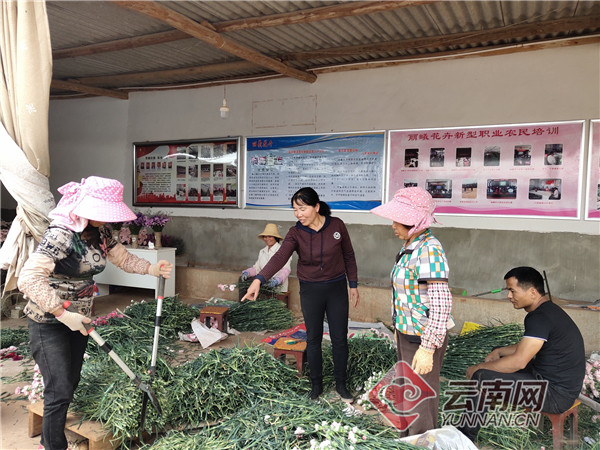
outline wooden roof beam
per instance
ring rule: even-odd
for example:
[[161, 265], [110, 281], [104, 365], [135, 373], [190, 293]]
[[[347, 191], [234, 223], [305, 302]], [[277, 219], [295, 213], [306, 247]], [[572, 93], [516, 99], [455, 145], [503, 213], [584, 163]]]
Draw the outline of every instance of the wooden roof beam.
[[112, 0], [117, 4], [127, 9], [140, 12], [148, 16], [164, 22], [175, 28], [188, 34], [219, 49], [261, 66], [282, 74], [303, 81], [312, 83], [317, 79], [316, 75], [296, 69], [292, 68], [285, 64], [269, 57], [251, 48], [241, 44], [212, 30], [208, 27], [200, 24], [189, 18], [154, 1], [135, 2], [116, 0]]
[[79, 78], [78, 81], [87, 85], [109, 85], [132, 86], [138, 83], [144, 83], [148, 82], [157, 83], [170, 80], [177, 77], [194, 76], [204, 74], [208, 74], [241, 70], [246, 70], [250, 68], [256, 67], [256, 64], [245, 61], [240, 61], [236, 62], [215, 64], [193, 67], [147, 72], [129, 73], [117, 75], [111, 75]]
[[[433, 1], [355, 1], [348, 3], [318, 8], [306, 9], [290, 13], [278, 14], [219, 22], [213, 24], [201, 23], [217, 32], [224, 32], [248, 29], [262, 28], [332, 19], [342, 17], [363, 15], [412, 6], [437, 2]], [[142, 47], [191, 38], [189, 34], [179, 30], [168, 31], [104, 42], [62, 49], [53, 51], [53, 60], [61, 59]]]
[[528, 36], [553, 33], [566, 33], [573, 30], [600, 27], [600, 15], [581, 16], [542, 22], [508, 26], [489, 30], [466, 32], [448, 35], [409, 39], [400, 41], [332, 48], [312, 51], [287, 53], [280, 58], [285, 61], [318, 59], [323, 58], [331, 58], [378, 52], [393, 52], [402, 50], [465, 45], [489, 41], [516, 39]]
[[104, 96], [111, 97], [119, 99], [128, 99], [128, 93], [102, 88], [91, 86], [86, 85], [79, 82], [66, 81], [62, 80], [52, 80], [50, 87], [54, 89], [65, 90], [100, 96]]
[[248, 29], [262, 28], [304, 23], [327, 20], [344, 17], [364, 15], [423, 4], [437, 3], [437, 1], [354, 1], [317, 8], [300, 10], [287, 13], [276, 14], [258, 17], [253, 17], [220, 22], [212, 24], [217, 32], [224, 32]]
[[57, 50], [52, 52], [52, 56], [54, 60], [72, 57], [76, 57], [135, 48], [192, 38], [188, 34], [178, 30], [171, 30], [169, 31], [144, 35], [87, 45]]

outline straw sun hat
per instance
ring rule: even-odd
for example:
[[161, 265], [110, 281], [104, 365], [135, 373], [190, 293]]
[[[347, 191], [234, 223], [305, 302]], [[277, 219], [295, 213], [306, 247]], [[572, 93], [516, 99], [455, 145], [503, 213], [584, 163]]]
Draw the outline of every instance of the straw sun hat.
[[280, 240], [284, 238], [279, 234], [277, 226], [274, 224], [270, 223], [268, 224], [267, 224], [263, 232], [258, 235], [258, 238], [262, 238], [266, 236], [272, 236]]

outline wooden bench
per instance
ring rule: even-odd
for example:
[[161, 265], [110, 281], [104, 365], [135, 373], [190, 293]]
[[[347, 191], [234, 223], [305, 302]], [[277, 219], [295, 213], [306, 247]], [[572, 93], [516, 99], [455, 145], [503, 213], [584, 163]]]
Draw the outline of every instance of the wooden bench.
[[296, 340], [288, 337], [286, 338], [279, 338], [274, 345], [274, 357], [277, 359], [285, 359], [286, 355], [294, 356], [298, 373], [301, 376], [304, 363], [306, 359], [306, 341]]
[[[81, 421], [81, 418], [74, 414], [68, 413], [65, 429], [88, 440], [88, 450], [114, 450], [118, 445], [116, 441], [114, 445], [110, 443], [114, 438], [112, 434], [101, 427], [100, 423], [89, 421]], [[43, 411], [43, 402], [38, 402], [28, 405], [29, 414], [28, 433], [31, 438], [40, 435], [42, 431]]]

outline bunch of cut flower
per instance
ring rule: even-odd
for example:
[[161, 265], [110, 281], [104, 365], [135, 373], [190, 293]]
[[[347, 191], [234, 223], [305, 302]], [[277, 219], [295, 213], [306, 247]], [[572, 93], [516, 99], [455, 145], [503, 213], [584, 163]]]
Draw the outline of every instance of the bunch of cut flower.
[[382, 424], [379, 420], [379, 416], [367, 415], [348, 415], [343, 409], [345, 405], [340, 402], [329, 402], [325, 399], [315, 402], [296, 394], [280, 393], [274, 392], [259, 396], [254, 401], [225, 421], [215, 426], [205, 428], [194, 434], [177, 431], [170, 432], [150, 446], [143, 447], [144, 450], [214, 449], [215, 448], [240, 450], [250, 448], [258, 448], [267, 450], [294, 449], [366, 449], [415, 449], [416, 447], [397, 441], [399, 436], [396, 429]]
[[[260, 288], [259, 292], [257, 296], [257, 300], [260, 299], [268, 299], [275, 298], [277, 294], [281, 292], [280, 286], [271, 287], [266, 284], [262, 284]], [[240, 280], [238, 283], [238, 288], [240, 292], [246, 292], [253, 280], [245, 280], [247, 281]]]
[[[0, 335], [0, 349], [3, 349], [3, 358], [7, 358], [10, 353], [12, 353], [11, 357], [15, 360], [19, 360], [23, 358], [30, 359], [31, 357], [31, 349], [29, 345], [29, 332], [27, 328], [23, 327], [13, 329], [11, 328], [2, 328]], [[12, 350], [5, 350], [10, 349]]]
[[[364, 335], [358, 336], [348, 339], [349, 356], [348, 357], [348, 377], [346, 382], [349, 389], [358, 392], [362, 392], [366, 387], [367, 380], [372, 377], [374, 372], [385, 374], [393, 367], [397, 360], [397, 356], [393, 341], [387, 338], [379, 338], [374, 336]], [[323, 342], [323, 362], [324, 386], [334, 386], [333, 369], [333, 358], [330, 342]]]
[[[123, 310], [123, 316], [117, 315], [108, 318], [107, 323], [102, 325], [101, 335], [107, 342], [140, 341], [152, 344], [155, 323], [157, 299], [147, 301], [143, 300], [133, 303]], [[168, 339], [177, 339], [179, 330], [187, 333], [191, 331], [191, 321], [199, 315], [197, 309], [181, 302], [175, 296], [163, 298], [163, 311], [160, 328], [161, 341]]]
[[123, 222], [121, 226], [128, 228], [132, 234], [137, 235], [146, 225], [146, 219], [143, 213], [139, 212], [136, 212], [136, 219], [129, 221]]
[[363, 386], [361, 390], [362, 393], [357, 400], [357, 404], [361, 406], [366, 410], [369, 410], [374, 408], [372, 404], [369, 399], [369, 393], [386, 374], [382, 371], [374, 372], [366, 381]]
[[232, 291], [234, 291], [236, 287], [236, 284], [218, 284], [217, 287], [223, 292], [227, 290]]
[[110, 319], [115, 318], [122, 318], [123, 316], [124, 315], [117, 310], [114, 310], [105, 316], [100, 316], [93, 320], [92, 323], [96, 327], [108, 324]]
[[585, 374], [583, 384], [582, 393], [587, 396], [597, 401], [600, 401], [600, 354], [595, 353], [587, 360]]
[[18, 349], [16, 346], [8, 346], [10, 347], [0, 349], [0, 360], [3, 359], [12, 359], [13, 361], [17, 361], [22, 360], [23, 356], [19, 354]]
[[259, 299], [252, 301], [239, 302], [232, 305], [229, 310], [228, 316], [229, 324], [235, 329], [239, 331], [279, 330], [289, 328], [294, 325], [294, 319], [292, 313], [283, 302], [274, 298], [268, 298], [266, 299]]
[[456, 335], [450, 336], [441, 371], [441, 375], [449, 379], [464, 379], [467, 367], [483, 362], [486, 356], [496, 347], [502, 347], [518, 343], [521, 339], [523, 334], [523, 329], [522, 325], [515, 323], [510, 323], [497, 326], [487, 326], [478, 328], [470, 332], [460, 335]]
[[165, 226], [171, 219], [170, 217], [163, 213], [160, 212], [153, 215], [145, 215], [143, 220], [144, 222], [144, 226], [149, 227], [156, 232], [161, 232]]
[[17, 387], [15, 391], [15, 395], [22, 395], [26, 397], [31, 403], [42, 400], [44, 397], [44, 385], [43, 378], [39, 369], [39, 367], [36, 363], [33, 369], [33, 379], [30, 385], [28, 385], [21, 387]]

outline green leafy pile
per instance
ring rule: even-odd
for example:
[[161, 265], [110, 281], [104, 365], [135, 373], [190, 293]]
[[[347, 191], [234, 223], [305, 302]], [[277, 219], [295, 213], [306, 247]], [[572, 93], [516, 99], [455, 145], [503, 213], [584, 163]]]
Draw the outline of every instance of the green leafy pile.
[[521, 324], [514, 323], [495, 326], [487, 326], [476, 329], [468, 333], [450, 336], [441, 371], [442, 376], [449, 379], [465, 379], [465, 374], [468, 367], [483, 362], [485, 358], [494, 348], [507, 346], [518, 343], [521, 339], [523, 335], [523, 328]]
[[7, 348], [11, 346], [19, 347], [24, 346], [28, 346], [29, 340], [29, 332], [27, 328], [23, 327], [17, 328], [2, 328], [0, 331], [0, 348], [2, 349]]
[[267, 298], [254, 301], [239, 302], [232, 305], [229, 310], [228, 317], [229, 325], [233, 328], [239, 331], [280, 330], [289, 328], [294, 325], [294, 319], [292, 313], [283, 302], [274, 298]]
[[[308, 392], [309, 381], [298, 377], [295, 370], [277, 361], [260, 347], [235, 347], [226, 349], [208, 351], [189, 363], [173, 368], [169, 367], [165, 360], [159, 358], [157, 362], [157, 374], [151, 385], [163, 410], [161, 416], [149, 404], [145, 427], [145, 431], [164, 430], [167, 424], [171, 427], [198, 427], [209, 421], [221, 420], [230, 416], [259, 397], [275, 392], [288, 396], [296, 392]], [[82, 378], [71, 409], [82, 414], [83, 418], [100, 421], [115, 437], [122, 444], [139, 433], [142, 392], [131, 382], [127, 376], [99, 354], [85, 363], [82, 369]], [[149, 366], [150, 356], [139, 346], [130, 348], [128, 353], [123, 345], [119, 354], [128, 366], [137, 374], [143, 374]], [[148, 375], [142, 375], [142, 380], [148, 381]]]
[[292, 393], [273, 392], [256, 397], [255, 401], [239, 411], [229, 419], [213, 427], [208, 427], [196, 433], [170, 432], [153, 444], [142, 448], [146, 450], [228, 449], [236, 450], [255, 449], [268, 450], [317, 448], [378, 450], [383, 449], [414, 449], [415, 447], [397, 441], [398, 435], [397, 430], [381, 423], [378, 416], [362, 414], [358, 415], [348, 414], [340, 402], [328, 402], [322, 398], [318, 403]]
[[[389, 339], [385, 339], [364, 335], [348, 339], [348, 346], [349, 352], [348, 359], [346, 384], [349, 389], [358, 392], [362, 390], [367, 380], [376, 372], [387, 373], [394, 365], [397, 361], [397, 356], [394, 343]], [[335, 382], [333, 375], [333, 359], [332, 350], [330, 342], [324, 342], [323, 347], [323, 381], [325, 386], [333, 386]], [[309, 369], [306, 369], [309, 375]]]

